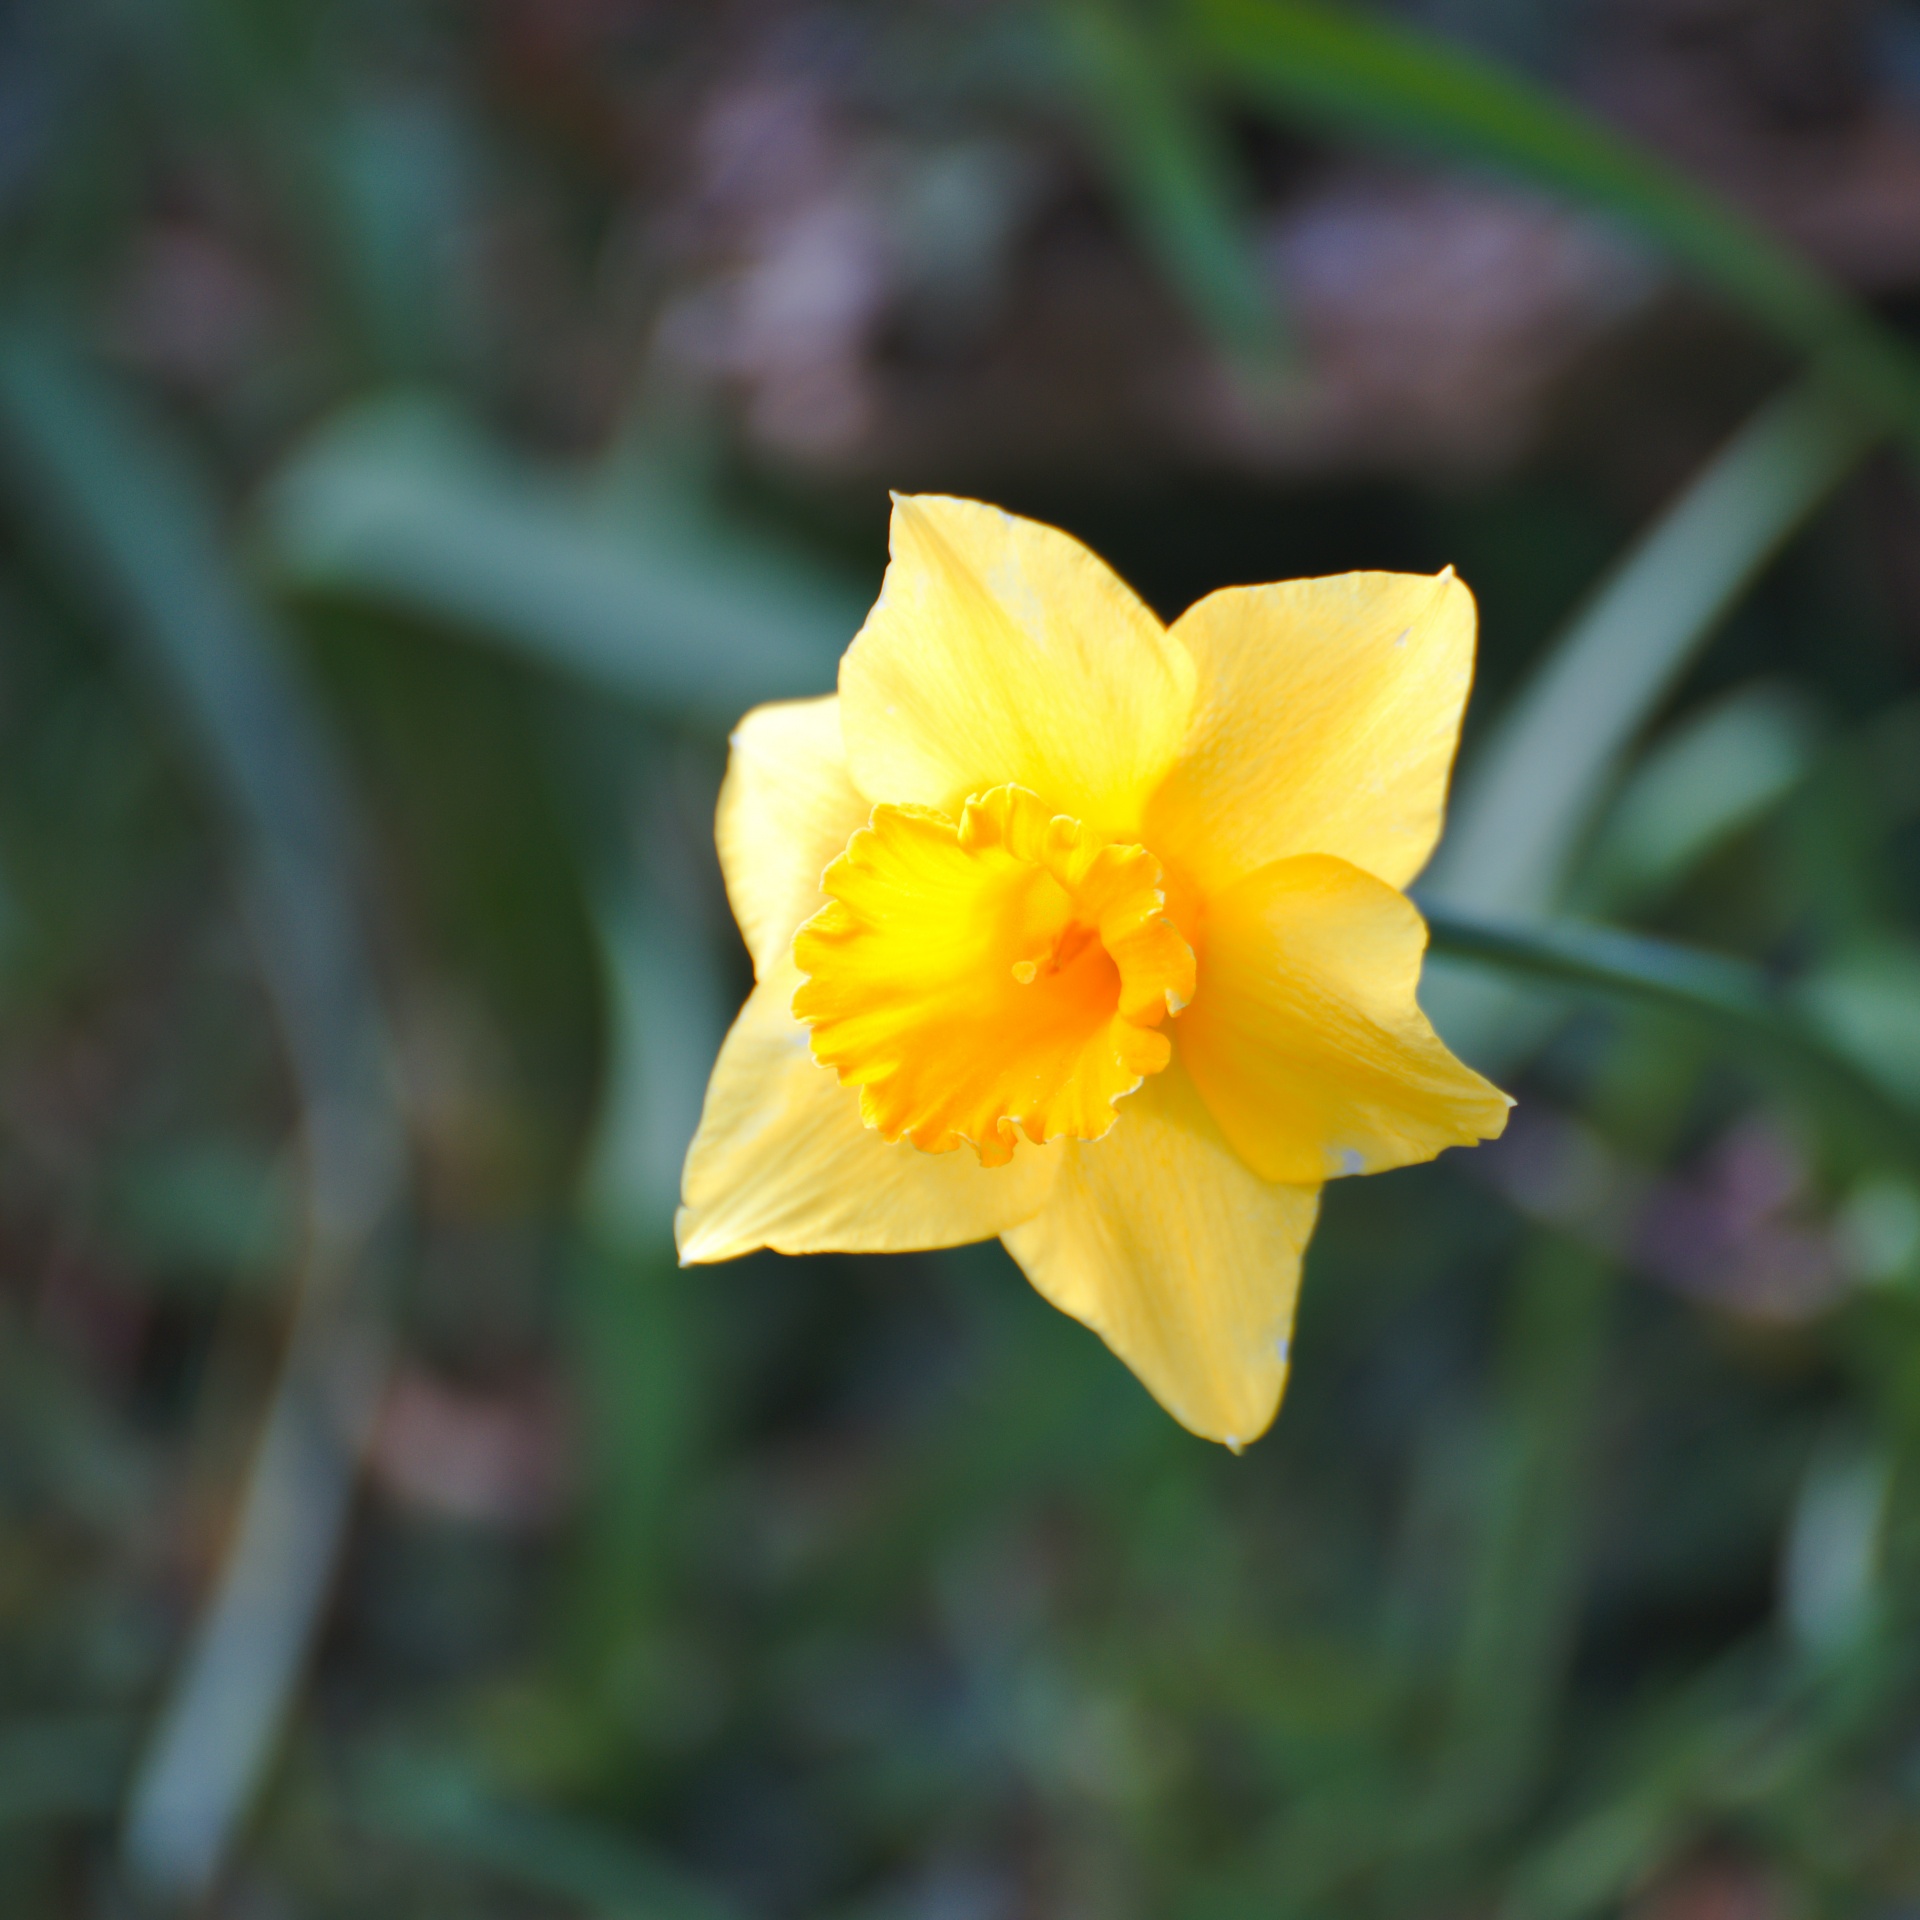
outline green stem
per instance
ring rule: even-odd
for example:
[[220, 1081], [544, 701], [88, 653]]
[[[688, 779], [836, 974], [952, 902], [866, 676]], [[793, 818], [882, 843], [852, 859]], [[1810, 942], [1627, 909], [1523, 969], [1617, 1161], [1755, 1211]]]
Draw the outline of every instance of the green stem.
[[1652, 938], [1581, 923], [1536, 924], [1478, 918], [1424, 902], [1434, 953], [1491, 966], [1509, 975], [1676, 1015], [1714, 1037], [1729, 1051], [1806, 1096], [1885, 1157], [1920, 1168], [1920, 1117], [1890, 1097], [1835, 1047], [1759, 969], [1745, 963]]

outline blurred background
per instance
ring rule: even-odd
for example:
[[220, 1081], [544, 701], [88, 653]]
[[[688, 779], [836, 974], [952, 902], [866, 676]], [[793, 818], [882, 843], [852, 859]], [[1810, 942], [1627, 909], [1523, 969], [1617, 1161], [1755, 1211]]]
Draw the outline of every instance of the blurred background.
[[[981, 0], [10, 0], [0, 23], [0, 1897], [8, 1916], [627, 1916], [631, 1920], [1234, 1920], [1238, 1916], [1693, 1920], [1920, 1916], [1920, 264], [1920, 8], [1900, 0], [1195, 0], [1050, 6]], [[1422, 892], [1443, 930], [1425, 999], [1452, 1039], [1522, 1098], [1501, 1145], [1328, 1191], [1278, 1427], [1242, 1460], [1185, 1436], [1092, 1337], [1039, 1302], [1000, 1250], [675, 1268], [668, 1223], [708, 1064], [749, 977], [710, 851], [727, 727], [758, 700], [824, 690], [881, 577], [888, 486], [981, 495], [1088, 540], [1169, 617], [1214, 586], [1357, 568], [1458, 569], [1480, 598], [1484, 648], [1448, 845]], [[1726, 956], [1732, 971], [1586, 930], [1600, 923]]]

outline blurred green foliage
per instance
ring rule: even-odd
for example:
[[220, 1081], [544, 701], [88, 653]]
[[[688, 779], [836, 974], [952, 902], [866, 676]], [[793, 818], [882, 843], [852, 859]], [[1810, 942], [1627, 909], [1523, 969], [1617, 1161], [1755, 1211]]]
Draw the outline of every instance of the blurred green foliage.
[[[1920, 1911], [1920, 738], [1913, 620], [1866, 530], [1920, 539], [1904, 457], [1920, 415], [1916, 347], [1752, 216], [1469, 41], [1569, 45], [1580, 24], [1550, 8], [1382, 10], [1271, 0], [890, 7], [314, 0], [14, 1], [0, 24], [0, 1406], [0, 1908], [10, 1915], [978, 1916], [1884, 1916]], [[994, 1249], [677, 1269], [668, 1222], [707, 1066], [746, 979], [709, 846], [726, 726], [754, 701], [824, 688], [881, 574], [887, 482], [987, 492], [1087, 537], [1167, 611], [1227, 581], [1455, 562], [1481, 598], [1487, 647], [1454, 841], [1431, 877], [1437, 1014], [1523, 1098], [1502, 1149], [1328, 1192], [1281, 1422], [1244, 1460], [1190, 1440]], [[1263, 221], [1356, 144], [1499, 173], [1610, 221], [1690, 283], [1665, 372], [1624, 354], [1590, 376], [1624, 425], [1464, 480], [1238, 460], [1324, 377], [1329, 338]], [[831, 326], [893, 370], [898, 417], [990, 418], [1001, 341], [1047, 330], [1007, 283], [1085, 286], [1069, 357], [1158, 378], [1178, 346], [1240, 410], [1208, 459], [1149, 443], [1120, 403], [1068, 453], [885, 436]], [[821, 161], [806, 89], [837, 90], [860, 140], [806, 204], [779, 196]], [[755, 349], [791, 392], [726, 360], [721, 297], [770, 302]], [[898, 310], [861, 307], [878, 202], [892, 208]], [[726, 199], [761, 165], [771, 212]], [[796, 232], [816, 250], [767, 293]]]

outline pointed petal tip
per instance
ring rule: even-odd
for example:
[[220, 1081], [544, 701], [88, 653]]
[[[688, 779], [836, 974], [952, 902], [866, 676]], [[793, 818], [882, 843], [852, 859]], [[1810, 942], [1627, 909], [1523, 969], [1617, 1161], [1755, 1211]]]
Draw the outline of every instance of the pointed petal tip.
[[1150, 843], [1204, 890], [1227, 886], [1273, 861], [1311, 852], [1338, 855], [1393, 885], [1402, 885], [1423, 868], [1438, 838], [1472, 665], [1475, 619], [1471, 592], [1450, 567], [1438, 575], [1364, 572], [1215, 591], [1184, 612], [1171, 630], [1197, 664], [1201, 691], [1177, 767], [1155, 797], [1148, 825]]
[[1217, 1418], [1211, 1422], [1192, 1421], [1171, 1407], [1167, 1409], [1182, 1426], [1197, 1439], [1223, 1447], [1236, 1458], [1241, 1457], [1271, 1430], [1285, 1397], [1285, 1374], [1270, 1409], [1254, 1405], [1244, 1406], [1228, 1416], [1234, 1421], [1233, 1430], [1224, 1430], [1225, 1423]]
[[676, 1211], [673, 1226], [678, 1266], [683, 1269], [700, 1264], [709, 1264], [727, 1256], [725, 1251], [716, 1249], [711, 1236], [696, 1222], [691, 1208], [683, 1206]]
[[889, 533], [891, 560], [881, 598], [841, 663], [843, 737], [856, 783], [871, 798], [923, 804], [954, 814], [967, 795], [1009, 782], [1046, 794], [1065, 814], [1111, 826], [1134, 825], [1174, 760], [1192, 709], [1194, 669], [1184, 648], [1169, 641], [1163, 623], [1109, 567], [1073, 536], [984, 502], [946, 494], [893, 492]]

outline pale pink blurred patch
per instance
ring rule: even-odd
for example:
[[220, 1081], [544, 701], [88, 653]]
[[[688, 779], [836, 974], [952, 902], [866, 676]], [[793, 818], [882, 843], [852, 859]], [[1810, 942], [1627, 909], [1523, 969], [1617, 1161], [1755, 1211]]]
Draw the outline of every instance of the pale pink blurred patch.
[[1520, 455], [1540, 431], [1559, 386], [1599, 339], [1647, 298], [1659, 282], [1648, 257], [1618, 232], [1561, 204], [1493, 184], [1356, 165], [1340, 169], [1272, 216], [1262, 246], [1306, 351], [1306, 376], [1278, 411], [1245, 419], [1247, 447], [1287, 466], [1442, 464], [1457, 469], [1495, 468]]
[[1665, 1180], [1654, 1189], [1636, 1232], [1636, 1254], [1647, 1270], [1677, 1290], [1759, 1318], [1793, 1322], [1811, 1317], [1835, 1301], [1847, 1283], [1830, 1225], [1815, 1212], [1807, 1163], [1796, 1142], [1766, 1116], [1752, 1116], [1724, 1135], [1688, 1178]]
[[216, 229], [181, 220], [153, 222], [139, 239], [112, 314], [111, 333], [122, 354], [163, 377], [194, 388], [213, 388], [240, 376], [285, 316], [267, 279]]
[[871, 429], [874, 403], [865, 361], [890, 291], [886, 220], [871, 171], [822, 92], [803, 78], [755, 78], [726, 89], [706, 108], [694, 144], [690, 228], [718, 263], [708, 279], [669, 311], [662, 341], [669, 355], [683, 365], [734, 384], [744, 396], [750, 430], [788, 452], [832, 454], [856, 442]]
[[555, 1383], [541, 1378], [515, 1390], [478, 1391], [455, 1386], [414, 1365], [397, 1371], [377, 1422], [369, 1453], [369, 1476], [381, 1491], [400, 1504], [444, 1518], [513, 1532], [537, 1531], [555, 1522], [564, 1510], [572, 1483], [572, 1446], [564, 1405]]
[[1696, 1861], [1663, 1878], [1627, 1906], [1624, 1920], [1788, 1920], [1799, 1911], [1774, 1876], [1756, 1863], [1730, 1859]]
[[1660, 1176], [1632, 1161], [1580, 1122], [1531, 1103], [1516, 1111], [1506, 1137], [1474, 1155], [1467, 1169], [1493, 1186], [1523, 1213], [1609, 1250], [1636, 1270], [1684, 1295], [1756, 1320], [1788, 1324], [1809, 1320], [1835, 1303], [1850, 1282], [1833, 1221], [1813, 1190], [1809, 1167], [1794, 1138], [1768, 1114], [1750, 1114], [1730, 1128], [1689, 1169]]

